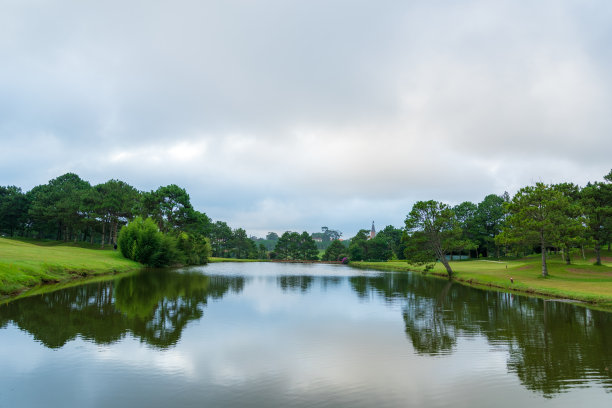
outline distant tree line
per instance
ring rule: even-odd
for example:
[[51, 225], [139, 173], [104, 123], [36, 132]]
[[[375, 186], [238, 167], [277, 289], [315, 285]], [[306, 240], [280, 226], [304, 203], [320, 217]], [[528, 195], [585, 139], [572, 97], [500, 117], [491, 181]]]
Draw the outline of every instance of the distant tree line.
[[[0, 234], [13, 237], [22, 237], [79, 242], [84, 242], [102, 247], [118, 244], [121, 228], [139, 217], [131, 232], [129, 248], [124, 245], [120, 248], [126, 257], [138, 260], [146, 264], [158, 266], [178, 263], [183, 264], [197, 264], [206, 262], [209, 255], [242, 258], [266, 257], [241, 228], [233, 230], [224, 222], [218, 221], [214, 223], [206, 214], [194, 209], [186, 190], [174, 184], [160, 187], [153, 191], [141, 191], [120, 180], [110, 180], [102, 184], [92, 185], [73, 173], [67, 173], [43, 185], [39, 185], [24, 193], [21, 188], [14, 186], [0, 187]], [[145, 241], [154, 247], [141, 251], [135, 249]]]
[[[558, 251], [568, 264], [576, 251], [585, 257], [584, 247], [593, 247], [596, 256], [595, 263], [601, 265], [601, 249], [612, 242], [612, 171], [601, 180], [581, 187], [571, 183], [549, 184], [540, 183], [522, 188], [513, 196], [489, 194], [478, 204], [467, 201], [454, 206], [433, 200], [416, 202], [406, 218], [404, 228], [386, 227], [370, 240], [368, 229], [361, 230], [350, 240], [340, 241], [341, 232], [323, 226], [320, 233], [309, 234], [287, 231], [281, 236], [271, 231], [264, 239], [249, 237], [243, 228], [232, 229], [223, 221], [213, 222], [206, 214], [193, 209], [186, 190], [173, 184], [148, 192], [139, 191], [121, 180], [112, 180], [93, 186], [73, 173], [68, 173], [26, 192], [15, 186], [0, 187], [0, 233], [4, 235], [91, 243], [103, 246], [117, 244], [123, 226], [139, 217], [132, 230], [128, 229], [123, 233], [127, 243], [119, 246], [125, 256], [153, 265], [203, 263], [209, 256], [258, 259], [318, 260], [320, 250], [326, 249], [321, 260], [336, 261], [347, 257], [351, 260], [382, 261], [392, 259], [405, 259], [410, 263], [431, 268], [436, 261], [441, 261], [450, 277], [453, 271], [448, 261], [456, 257], [517, 256], [540, 252], [542, 258], [542, 275], [547, 276], [546, 256], [549, 251]], [[141, 242], [147, 242], [155, 248], [142, 251], [137, 249]]]

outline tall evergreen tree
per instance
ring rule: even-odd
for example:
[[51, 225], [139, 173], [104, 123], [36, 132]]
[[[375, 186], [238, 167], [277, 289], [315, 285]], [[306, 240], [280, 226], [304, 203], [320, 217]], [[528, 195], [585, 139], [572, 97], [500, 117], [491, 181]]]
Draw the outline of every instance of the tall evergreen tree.
[[601, 247], [612, 239], [612, 171], [604, 177], [605, 182], [600, 182], [590, 183], [582, 189], [580, 201], [586, 217], [586, 234], [589, 239], [593, 241], [596, 255], [596, 264], [601, 266]]
[[[504, 238], [512, 240], [517, 238], [533, 244], [539, 244], [541, 249], [542, 274], [545, 278], [548, 274], [546, 258], [546, 251], [548, 246], [561, 239], [558, 226], [564, 224], [567, 220], [567, 215], [570, 210], [570, 201], [561, 192], [543, 183], [536, 183], [536, 186], [528, 186], [520, 189], [507, 205], [509, 213], [507, 220], [507, 226], [504, 230]], [[568, 228], [563, 234], [573, 234], [572, 230]]]

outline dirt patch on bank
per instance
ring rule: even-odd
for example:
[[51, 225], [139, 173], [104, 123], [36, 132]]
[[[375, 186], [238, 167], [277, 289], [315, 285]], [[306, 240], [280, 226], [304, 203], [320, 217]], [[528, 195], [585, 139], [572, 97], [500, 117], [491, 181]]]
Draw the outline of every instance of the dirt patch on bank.
[[[604, 262], [612, 262], [612, 257], [608, 257], [604, 256], [605, 257], [601, 257], [601, 261]], [[596, 258], [593, 258], [589, 259], [589, 262], [594, 263], [596, 262]]]
[[568, 268], [567, 271], [573, 273], [579, 274], [582, 275], [601, 276], [605, 276], [612, 277], [612, 272], [589, 271], [585, 270], [577, 269], [573, 268]]

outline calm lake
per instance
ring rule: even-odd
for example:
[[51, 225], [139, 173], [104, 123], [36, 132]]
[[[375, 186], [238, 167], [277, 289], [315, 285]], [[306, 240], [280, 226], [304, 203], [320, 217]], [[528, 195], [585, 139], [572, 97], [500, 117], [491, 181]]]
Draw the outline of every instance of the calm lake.
[[612, 315], [565, 303], [479, 290], [416, 274], [363, 271], [344, 266], [259, 263], [224, 263], [179, 270], [147, 271], [135, 275], [29, 297], [0, 306], [0, 407], [278, 407], [297, 406], [320, 407], [612, 407]]

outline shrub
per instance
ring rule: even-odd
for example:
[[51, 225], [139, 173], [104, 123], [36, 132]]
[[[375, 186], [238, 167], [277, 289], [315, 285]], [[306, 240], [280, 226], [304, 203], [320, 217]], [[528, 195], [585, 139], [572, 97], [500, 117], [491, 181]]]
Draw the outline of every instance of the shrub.
[[145, 219], [138, 217], [121, 229], [118, 239], [118, 245], [123, 256], [149, 266], [159, 266], [163, 236], [158, 230], [157, 226], [154, 221], [149, 218]]
[[177, 264], [198, 265], [207, 263], [212, 251], [210, 243], [208, 239], [198, 234], [189, 234], [182, 232], [176, 236], [161, 233], [153, 220], [149, 218], [145, 219], [138, 217], [122, 228], [118, 238], [118, 245], [124, 257], [134, 260], [148, 266], [158, 267]]
[[182, 252], [183, 263], [190, 265], [199, 265], [207, 263], [212, 252], [212, 248], [208, 239], [198, 234], [189, 234], [182, 232], [178, 235], [177, 242], [178, 250]]

